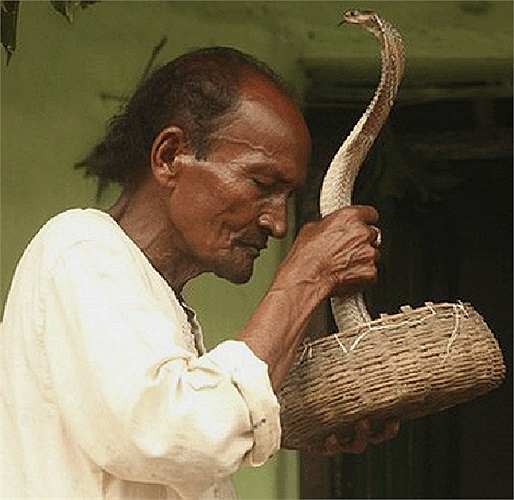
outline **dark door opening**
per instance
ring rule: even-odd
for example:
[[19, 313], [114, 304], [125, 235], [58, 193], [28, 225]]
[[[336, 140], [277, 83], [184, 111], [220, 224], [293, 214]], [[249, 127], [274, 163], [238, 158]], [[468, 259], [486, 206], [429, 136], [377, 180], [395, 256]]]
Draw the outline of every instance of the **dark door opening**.
[[[397, 106], [362, 169], [354, 189], [354, 202], [374, 204], [380, 211], [383, 242], [378, 284], [365, 295], [372, 317], [381, 312], [395, 313], [405, 303], [416, 307], [426, 301], [469, 301], [485, 318], [500, 343], [507, 367], [507, 380], [500, 388], [471, 402], [420, 420], [404, 424], [398, 438], [358, 456], [342, 455], [330, 458], [301, 454], [301, 493], [303, 498], [512, 498], [512, 129], [512, 98], [444, 101]], [[324, 170], [345, 136], [362, 112], [362, 105], [343, 105], [307, 106], [306, 116], [313, 136], [313, 158], [310, 182], [298, 198], [297, 225], [318, 217], [317, 206], [319, 189]], [[335, 332], [328, 306], [324, 305], [315, 315], [308, 328]]]

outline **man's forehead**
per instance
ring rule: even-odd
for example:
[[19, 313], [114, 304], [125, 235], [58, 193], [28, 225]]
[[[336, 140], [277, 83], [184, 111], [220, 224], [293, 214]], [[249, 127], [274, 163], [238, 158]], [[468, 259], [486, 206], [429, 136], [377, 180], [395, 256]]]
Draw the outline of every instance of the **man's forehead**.
[[295, 188], [305, 183], [307, 164], [295, 148], [286, 148], [282, 150], [267, 143], [259, 142], [253, 139], [242, 138], [228, 134], [214, 133], [212, 137], [211, 148], [211, 161], [221, 160], [220, 167], [229, 166], [240, 168], [248, 174], [255, 174], [273, 178], [276, 182], [290, 185]]
[[239, 136], [235, 134], [226, 133], [220, 132], [215, 132], [211, 134], [211, 143], [217, 142], [221, 144], [229, 144], [237, 146], [242, 146], [252, 151], [258, 152], [265, 156], [272, 156], [272, 151], [263, 141], [259, 141], [253, 140], [251, 138]]
[[270, 100], [261, 95], [242, 96], [237, 108], [227, 116], [224, 122], [210, 137], [223, 139], [244, 144], [255, 149], [262, 148], [266, 149], [268, 143], [273, 143], [273, 147], [277, 148], [277, 140], [281, 143], [282, 147], [300, 147], [310, 151], [310, 135], [302, 114], [298, 107], [284, 96], [278, 101]]
[[211, 152], [225, 157], [225, 161], [245, 164], [255, 172], [273, 176], [283, 182], [295, 186], [302, 184], [304, 180], [311, 147], [310, 135], [300, 110], [292, 100], [272, 83], [260, 77], [249, 79], [241, 85], [238, 106], [225, 119], [218, 129], [210, 135]]

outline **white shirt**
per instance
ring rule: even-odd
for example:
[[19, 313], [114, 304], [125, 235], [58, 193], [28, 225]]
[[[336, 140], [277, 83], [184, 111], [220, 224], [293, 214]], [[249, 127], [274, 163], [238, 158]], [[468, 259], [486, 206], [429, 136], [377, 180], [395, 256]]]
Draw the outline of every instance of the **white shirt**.
[[108, 214], [92, 209], [67, 211], [51, 219], [29, 244], [18, 265], [8, 297], [2, 327], [2, 498], [236, 498], [229, 476], [243, 464], [262, 465], [280, 446], [279, 406], [270, 384], [267, 367], [243, 342], [227, 340], [206, 354], [199, 327], [191, 311], [182, 307], [174, 293], [134, 243]]

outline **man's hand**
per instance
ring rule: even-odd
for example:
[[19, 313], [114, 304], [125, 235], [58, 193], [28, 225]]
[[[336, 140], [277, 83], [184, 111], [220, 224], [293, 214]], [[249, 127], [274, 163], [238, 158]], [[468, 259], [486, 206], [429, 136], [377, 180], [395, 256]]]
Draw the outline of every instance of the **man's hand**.
[[281, 265], [269, 289], [238, 338], [246, 343], [255, 354], [268, 365], [273, 388], [277, 390], [281, 387], [291, 366], [305, 327], [314, 311], [325, 298], [336, 295], [346, 295], [360, 291], [377, 280], [378, 242], [378, 212], [371, 206], [352, 205], [333, 212], [319, 221], [307, 223], [302, 227], [291, 249]]
[[309, 281], [318, 285], [325, 295], [345, 295], [354, 293], [375, 282], [377, 275], [377, 263], [379, 256], [377, 240], [379, 231], [376, 225], [378, 221], [378, 214], [372, 206], [352, 205], [332, 213], [320, 221], [305, 224], [299, 233], [285, 263], [289, 280]]
[[362, 453], [371, 446], [376, 445], [396, 437], [399, 431], [400, 425], [400, 421], [396, 418], [387, 421], [378, 433], [373, 433], [369, 419], [363, 419], [356, 422], [354, 430], [355, 434], [349, 441], [341, 442], [335, 434], [330, 435], [325, 442], [318, 445], [311, 446], [305, 450], [310, 453], [319, 453], [327, 455], [331, 455], [341, 453], [351, 453], [353, 454]]

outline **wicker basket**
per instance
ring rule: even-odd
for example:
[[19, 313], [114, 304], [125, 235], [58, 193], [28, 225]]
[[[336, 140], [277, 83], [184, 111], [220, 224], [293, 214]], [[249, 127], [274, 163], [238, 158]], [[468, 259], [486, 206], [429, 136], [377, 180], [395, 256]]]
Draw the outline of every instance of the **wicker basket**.
[[389, 315], [349, 330], [304, 343], [298, 351], [296, 360], [279, 395], [283, 433], [282, 444], [283, 448], [300, 449], [321, 442], [333, 432], [343, 441], [351, 438], [355, 421], [368, 416], [374, 426], [379, 427], [384, 420], [393, 416], [405, 421], [431, 414], [470, 400], [499, 386], [505, 377], [505, 367], [500, 349], [494, 336], [483, 319], [470, 304], [458, 303], [427, 304], [415, 309], [405, 306], [399, 314]]

